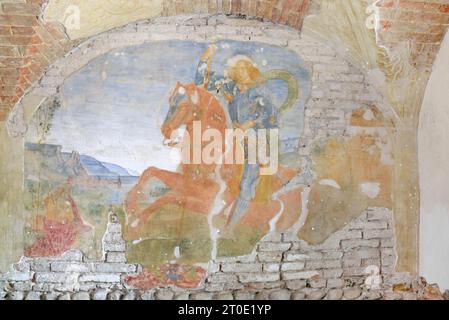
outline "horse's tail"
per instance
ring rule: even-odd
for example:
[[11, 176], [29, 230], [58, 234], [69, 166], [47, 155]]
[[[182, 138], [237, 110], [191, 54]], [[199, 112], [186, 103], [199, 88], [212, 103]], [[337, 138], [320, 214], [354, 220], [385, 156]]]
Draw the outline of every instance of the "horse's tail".
[[286, 82], [288, 86], [288, 92], [287, 97], [283, 104], [279, 108], [280, 113], [284, 113], [294, 106], [299, 96], [299, 87], [296, 79], [294, 75], [288, 71], [275, 69], [262, 74], [256, 82], [256, 85], [260, 85], [264, 84], [270, 80], [282, 80]]

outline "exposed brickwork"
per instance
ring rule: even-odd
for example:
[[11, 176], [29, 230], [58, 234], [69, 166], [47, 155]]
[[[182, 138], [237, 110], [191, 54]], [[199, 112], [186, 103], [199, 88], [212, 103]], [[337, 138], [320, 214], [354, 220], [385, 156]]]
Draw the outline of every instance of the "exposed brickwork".
[[58, 57], [64, 54], [70, 46], [63, 29], [58, 24], [45, 23], [39, 18], [42, 1], [33, 0], [21, 1], [13, 1], [5, 0], [1, 2], [0, 13], [0, 121], [5, 119], [9, 111], [18, 101], [33, 83], [39, 79], [47, 67]]
[[80, 250], [70, 250], [59, 257], [47, 258], [23, 258], [13, 266], [13, 271], [0, 275], [0, 300], [154, 300], [172, 300], [238, 299], [317, 300], [321, 299], [334, 300], [363, 300], [384, 299], [391, 300], [408, 299], [443, 298], [436, 287], [428, 286], [419, 279], [415, 279], [407, 274], [395, 274], [392, 269], [395, 262], [394, 237], [392, 230], [392, 215], [390, 211], [379, 208], [371, 208], [319, 246], [311, 246], [302, 241], [292, 241], [269, 238], [259, 244], [254, 254], [236, 259], [223, 259], [217, 262], [211, 273], [199, 288], [190, 290], [173, 287], [153, 289], [148, 291], [138, 290], [124, 282], [125, 276], [142, 271], [140, 265], [126, 263], [125, 247], [121, 235], [121, 224], [111, 216], [103, 241], [104, 260], [100, 261], [90, 261]]
[[[61, 56], [69, 50], [73, 44], [69, 41], [60, 25], [53, 23], [44, 23], [40, 17], [41, 5], [46, 1], [42, 0], [3, 0], [1, 4], [0, 19], [0, 121], [5, 120], [10, 110], [20, 99], [30, 86], [40, 78], [47, 67], [57, 58]], [[167, 0], [163, 2], [163, 15], [177, 15], [189, 13], [218, 13], [235, 14], [263, 18], [281, 24], [285, 24], [297, 29], [301, 28], [303, 20], [309, 6], [309, 0], [267, 0], [191, 1]]]
[[449, 26], [449, 0], [443, 0], [426, 1], [422, 0], [383, 0], [376, 3], [379, 8], [380, 29], [379, 32], [381, 44], [391, 48], [401, 41], [410, 41], [415, 47], [416, 53], [421, 56], [418, 60], [423, 67], [431, 67], [439, 50], [440, 44]]
[[[39, 258], [32, 259], [24, 258], [14, 266], [15, 271], [2, 275], [0, 297], [7, 299], [250, 299], [387, 299], [418, 298], [417, 283], [411, 276], [393, 273], [396, 259], [394, 229], [392, 212], [385, 208], [370, 208], [331, 236], [324, 243], [313, 246], [297, 238], [295, 233], [269, 234], [255, 248], [253, 254], [236, 258], [221, 258], [211, 262], [206, 280], [196, 290], [188, 290], [175, 287], [159, 288], [144, 292], [138, 290], [123, 282], [126, 275], [139, 272], [141, 266], [127, 263], [124, 243], [120, 235], [121, 224], [111, 221], [103, 240], [104, 255], [102, 261], [91, 261], [80, 252], [75, 250], [53, 259]], [[55, 62], [31, 93], [48, 96], [55, 95], [65, 78], [100, 55], [114, 49], [156, 40], [183, 39], [206, 41], [212, 35], [229, 39], [269, 43], [285, 47], [298, 53], [304, 60], [309, 62], [312, 75], [312, 91], [305, 110], [305, 126], [298, 152], [303, 161], [304, 171], [309, 172], [312, 165], [310, 157], [311, 149], [315, 142], [334, 136], [349, 135], [369, 124], [362, 117], [357, 118], [358, 110], [363, 106], [382, 105], [382, 97], [373, 86], [367, 84], [362, 72], [340, 57], [331, 49], [311, 39], [300, 39], [295, 31], [270, 24], [253, 21], [242, 21], [220, 16], [200, 18], [195, 17], [177, 25], [165, 19], [137, 23], [103, 35], [88, 41], [65, 57]], [[364, 282], [371, 271], [382, 284], [378, 289], [369, 289]], [[306, 175], [296, 184], [305, 185], [311, 183], [311, 175]], [[413, 282], [416, 287], [398, 292], [393, 290], [395, 285], [401, 284], [401, 288], [411, 288]], [[380, 122], [368, 129], [381, 132]]]
[[[78, 251], [70, 251], [62, 256], [51, 259], [23, 259], [14, 266], [15, 271], [0, 276], [0, 298], [13, 299], [221, 299], [257, 299], [261, 298], [280, 299], [388, 299], [419, 298], [419, 281], [410, 276], [392, 273], [396, 258], [392, 214], [387, 208], [370, 208], [359, 217], [334, 234], [321, 245], [311, 246], [289, 234], [278, 234], [270, 235], [256, 246], [254, 254], [236, 259], [222, 259], [214, 262], [210, 275], [198, 290], [187, 291], [177, 288], [163, 288], [141, 292], [123, 283], [123, 276], [138, 272], [141, 266], [126, 263], [125, 245], [120, 236], [120, 224], [111, 221], [104, 239], [104, 258], [100, 261], [91, 261]], [[313, 82], [311, 97], [307, 104], [305, 126], [298, 152], [303, 159], [304, 172], [311, 167], [310, 150], [314, 142], [333, 136], [345, 136], [358, 128], [348, 120], [354, 111], [362, 106], [382, 105], [382, 97], [373, 86], [368, 84], [362, 72], [338, 56], [336, 52], [320, 43], [309, 39], [299, 39], [297, 32], [268, 23], [231, 19], [220, 16], [201, 18], [194, 18], [181, 24], [165, 21], [140, 22], [89, 40], [65, 57], [54, 62], [43, 77], [32, 89], [32, 93], [48, 96], [55, 95], [66, 77], [103, 53], [113, 49], [156, 40], [181, 39], [208, 41], [211, 35], [237, 40], [256, 41], [282, 46], [295, 51], [306, 61], [310, 62]], [[364, 283], [369, 266], [378, 267], [384, 286], [377, 290], [369, 290]], [[2, 33], [33, 37], [36, 26], [23, 26], [19, 28], [8, 27], [0, 29]], [[297, 184], [307, 185], [311, 178], [305, 178]], [[5, 51], [17, 49], [11, 44]], [[280, 10], [279, 19], [284, 19]], [[404, 290], [397, 290], [397, 285]]]
[[[5, 120], [10, 110], [34, 82], [40, 78], [44, 71], [52, 61], [66, 53], [73, 44], [69, 41], [61, 28], [57, 24], [45, 23], [39, 18], [41, 7], [43, 0], [4, 0], [1, 5], [0, 20], [0, 121]], [[417, 53], [423, 57], [418, 60], [427, 66], [431, 66], [439, 49], [439, 45], [449, 24], [449, 4], [447, 0], [430, 1], [400, 0], [386, 0], [379, 2], [381, 26], [380, 33], [383, 45], [392, 47], [400, 41], [409, 40], [416, 44]], [[311, 0], [223, 0], [219, 1], [195, 0], [186, 1], [174, 0], [164, 0], [163, 5], [163, 11], [162, 15], [169, 16], [191, 13], [219, 13], [240, 15], [259, 18], [292, 27], [299, 30], [311, 4]]]

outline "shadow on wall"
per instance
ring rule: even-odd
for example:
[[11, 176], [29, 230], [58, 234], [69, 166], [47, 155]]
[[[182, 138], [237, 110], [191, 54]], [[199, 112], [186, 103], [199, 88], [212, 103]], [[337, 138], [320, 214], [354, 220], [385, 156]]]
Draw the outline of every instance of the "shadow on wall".
[[449, 118], [447, 102], [449, 98], [448, 84], [449, 80], [449, 33], [447, 33], [436, 60], [433, 69], [427, 88], [420, 115], [418, 137], [421, 204], [420, 227], [420, 273], [431, 281], [439, 283], [445, 289], [449, 289], [449, 250], [447, 246], [449, 239], [449, 202], [448, 193], [449, 173], [448, 169], [449, 157], [449, 132], [448, 128]]

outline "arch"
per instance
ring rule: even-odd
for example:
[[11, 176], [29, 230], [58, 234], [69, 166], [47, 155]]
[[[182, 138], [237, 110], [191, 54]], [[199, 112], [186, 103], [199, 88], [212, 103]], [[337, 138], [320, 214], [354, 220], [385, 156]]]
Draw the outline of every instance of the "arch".
[[448, 190], [449, 172], [448, 168], [449, 158], [449, 132], [448, 128], [449, 118], [448, 106], [449, 94], [447, 88], [449, 81], [449, 33], [447, 33], [434, 65], [434, 69], [429, 81], [421, 111], [418, 135], [418, 146], [421, 200], [420, 221], [420, 273], [432, 282], [436, 282], [445, 289], [449, 289], [449, 251], [447, 245], [449, 241], [449, 203]]

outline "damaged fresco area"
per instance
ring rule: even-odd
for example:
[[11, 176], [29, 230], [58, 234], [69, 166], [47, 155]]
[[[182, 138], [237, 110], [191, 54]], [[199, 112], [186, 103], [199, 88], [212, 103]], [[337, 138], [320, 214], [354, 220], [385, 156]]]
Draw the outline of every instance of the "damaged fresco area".
[[[306, 120], [304, 110], [312, 88], [310, 66], [293, 51], [271, 45], [226, 40], [211, 44], [188, 41], [161, 41], [113, 51], [97, 58], [64, 81], [57, 95], [47, 99], [34, 114], [25, 138], [25, 205], [28, 217], [24, 255], [31, 257], [57, 256], [72, 248], [80, 249], [92, 258], [100, 258], [102, 240], [109, 214], [114, 213], [122, 221], [128, 261], [141, 264], [144, 271], [125, 280], [141, 290], [172, 285], [194, 289], [207, 275], [212, 260], [249, 254], [260, 240], [272, 232], [290, 232], [311, 244], [319, 244], [370, 207], [391, 207], [391, 180], [392, 164], [388, 137], [381, 113], [376, 107], [361, 107], [347, 114], [347, 131], [344, 136], [315, 138], [311, 143], [310, 155], [302, 158], [299, 151]], [[178, 142], [194, 135], [195, 122], [201, 122], [200, 134], [212, 128], [224, 136], [227, 129], [276, 129], [279, 133], [278, 165], [274, 174], [261, 175], [260, 170], [266, 166], [250, 167], [246, 157], [244, 163], [186, 163]], [[227, 153], [224, 139], [219, 151]], [[201, 148], [207, 147], [209, 141], [202, 141]]]
[[319, 139], [314, 143], [311, 154], [315, 179], [311, 186], [308, 201], [308, 214], [306, 222], [300, 230], [297, 236], [311, 244], [319, 244], [325, 241], [329, 236], [343, 227], [369, 207], [379, 207], [392, 209], [391, 187], [392, 183], [393, 163], [391, 145], [388, 132], [391, 123], [386, 122], [378, 108], [374, 106], [356, 108], [347, 118], [347, 131], [344, 136]]
[[[66, 80], [56, 96], [48, 98], [34, 114], [25, 139], [25, 194], [28, 219], [24, 255], [34, 257], [56, 256], [71, 248], [78, 248], [91, 257], [99, 257], [108, 214], [114, 212], [123, 223], [128, 261], [142, 264], [144, 271], [137, 276], [130, 276], [127, 281], [137, 287], [144, 288], [174, 284], [181, 287], [196, 287], [205, 277], [209, 261], [222, 257], [232, 257], [250, 253], [258, 241], [278, 225], [289, 226], [299, 218], [303, 186], [299, 184], [286, 187], [301, 171], [301, 160], [295, 156], [303, 126], [305, 105], [311, 88], [309, 66], [292, 51], [269, 45], [232, 41], [222, 41], [212, 44], [183, 41], [166, 41], [115, 50], [94, 60]], [[257, 171], [249, 171], [245, 163], [207, 164], [186, 164], [182, 161], [183, 153], [169, 139], [175, 130], [192, 134], [193, 120], [201, 122], [202, 131], [213, 128], [224, 135], [225, 130], [251, 123], [259, 129], [276, 128], [279, 132], [279, 165], [273, 175], [259, 175]], [[252, 192], [243, 209], [236, 205], [243, 193]], [[250, 174], [256, 175], [251, 181], [244, 177]], [[235, 110], [247, 117], [237, 118]]]

